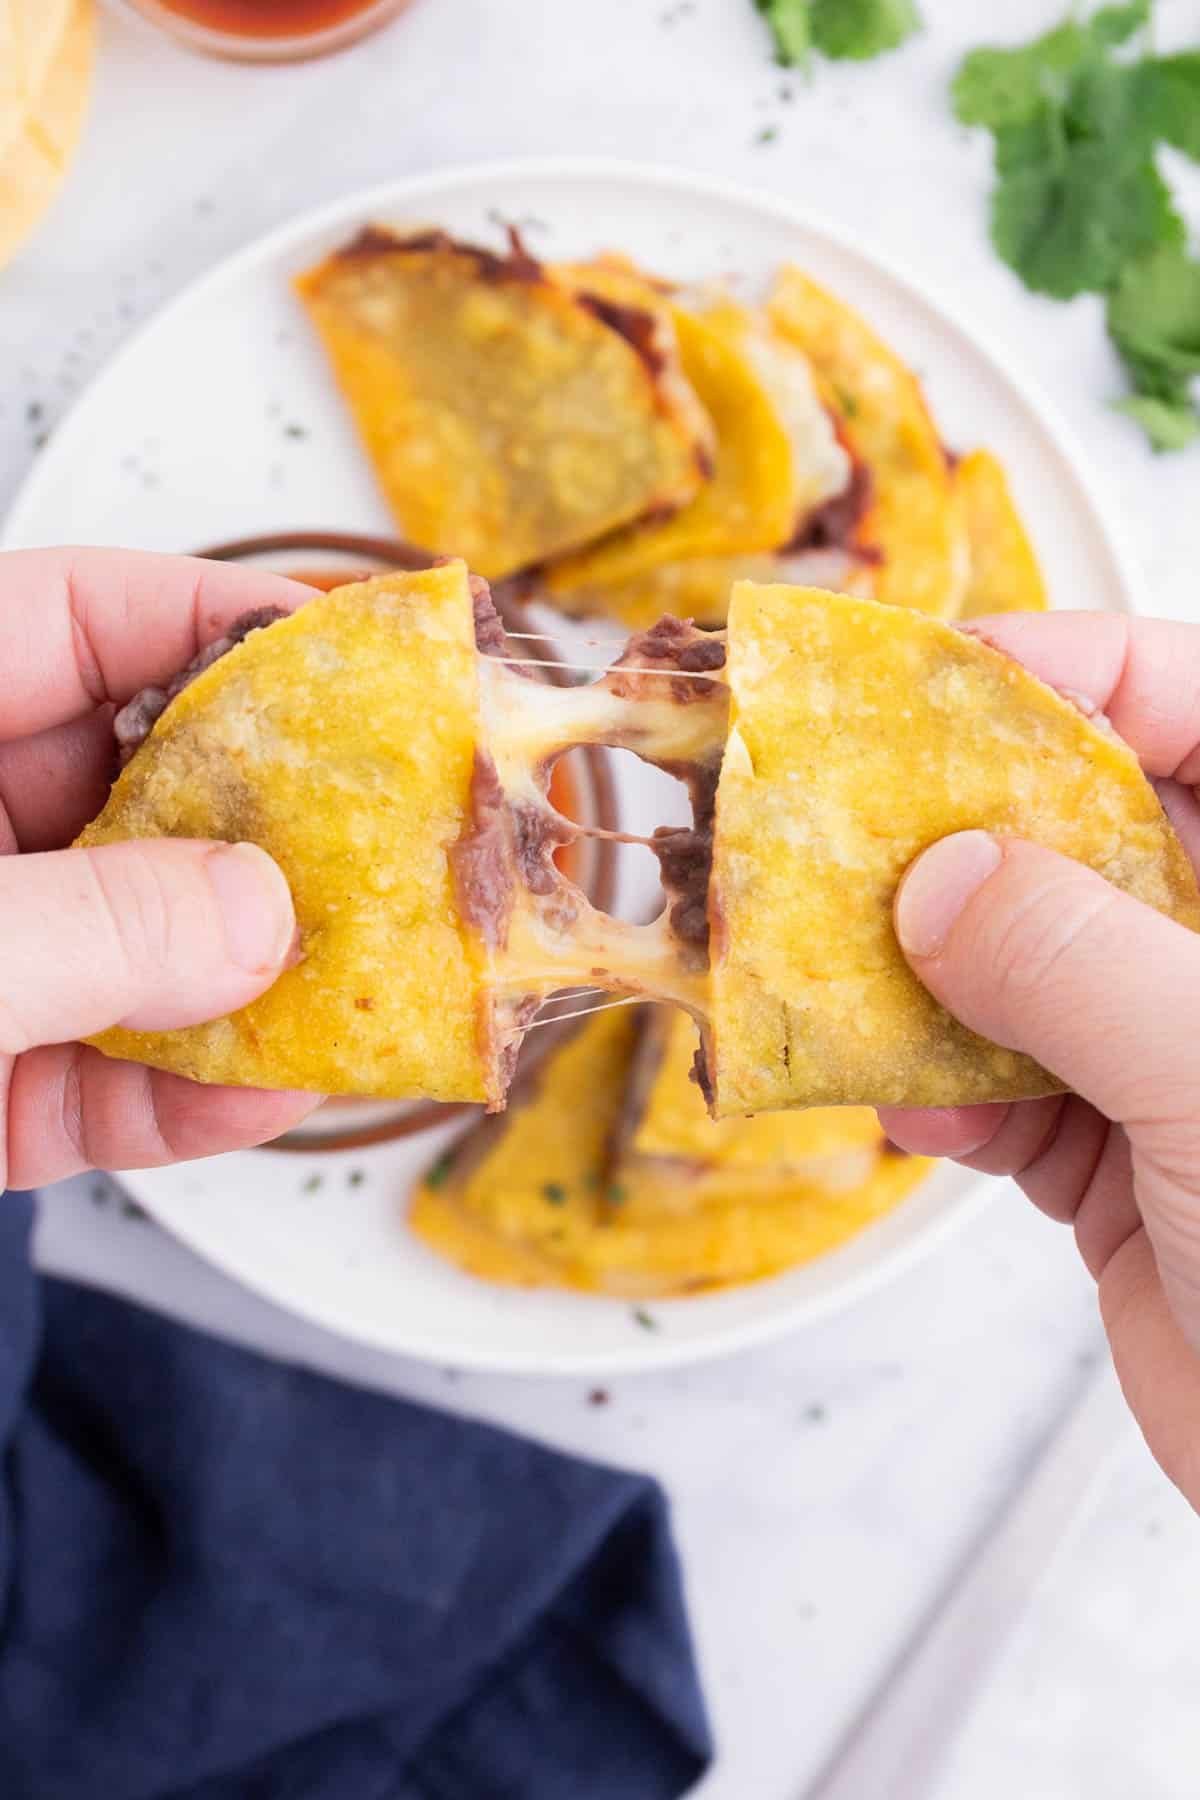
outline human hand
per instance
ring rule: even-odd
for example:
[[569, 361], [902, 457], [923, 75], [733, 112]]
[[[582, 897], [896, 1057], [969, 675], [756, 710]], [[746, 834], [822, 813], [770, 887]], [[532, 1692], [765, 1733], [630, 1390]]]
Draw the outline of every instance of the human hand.
[[296, 1123], [319, 1102], [319, 1096], [209, 1086], [109, 1058], [73, 1040], [116, 1024], [159, 1030], [217, 1017], [246, 1004], [271, 984], [289, 957], [296, 929], [291, 899], [278, 867], [259, 849], [172, 840], [64, 849], [104, 803], [113, 766], [112, 710], [146, 685], [164, 683], [244, 612], [269, 605], [293, 609], [309, 590], [273, 575], [186, 558], [107, 550], [52, 550], [0, 554], [0, 1186], [34, 1186], [91, 1167], [147, 1167], [263, 1142]]
[[[1200, 1509], [1200, 937], [1133, 900], [1081, 865], [1031, 845], [964, 831], [930, 848], [908, 870], [896, 900], [896, 932], [915, 974], [958, 1019], [1000, 1044], [1032, 1054], [1076, 1092], [1013, 1105], [881, 1113], [888, 1135], [910, 1151], [950, 1156], [975, 1170], [1012, 1175], [1043, 1212], [1073, 1225], [1078, 1248], [1098, 1284], [1101, 1310], [1124, 1391], [1156, 1458], [1194, 1506]], [[1195, 866], [1200, 858], [1200, 628], [1102, 615], [1060, 615], [993, 618], [971, 628], [1090, 710], [1103, 712], [1140, 759]]]

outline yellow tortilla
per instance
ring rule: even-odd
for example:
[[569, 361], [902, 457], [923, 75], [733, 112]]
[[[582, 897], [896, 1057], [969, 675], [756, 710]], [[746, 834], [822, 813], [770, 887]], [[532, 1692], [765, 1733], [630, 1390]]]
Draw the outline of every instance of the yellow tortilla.
[[777, 329], [809, 358], [824, 401], [837, 417], [846, 446], [871, 474], [871, 498], [850, 545], [866, 559], [876, 557], [872, 597], [944, 618], [956, 615], [966, 580], [966, 544], [960, 516], [953, 504], [951, 478], [940, 438], [915, 375], [882, 341], [860, 315], [793, 266], [780, 270], [768, 301], [768, 313]]
[[688, 1204], [686, 1189], [676, 1195], [677, 1205], [652, 1203], [650, 1171], [632, 1177], [623, 1164], [609, 1172], [609, 1151], [626, 1102], [637, 1027], [627, 1014], [598, 1014], [549, 1057], [526, 1094], [514, 1097], [508, 1113], [472, 1129], [448, 1158], [438, 1160], [411, 1198], [410, 1223], [426, 1245], [481, 1279], [525, 1286], [561, 1286], [634, 1298], [694, 1293], [763, 1278], [827, 1252], [891, 1208], [922, 1179], [930, 1165], [921, 1159], [875, 1154], [865, 1180], [837, 1191], [796, 1179], [763, 1185], [752, 1196], [733, 1194]]
[[9, 51], [0, 38], [0, 267], [11, 257], [47, 209], [64, 179], [79, 138], [87, 110], [94, 54], [95, 20], [93, 0], [72, 0], [68, 9], [55, 0], [45, 0], [45, 13], [39, 12], [40, 0], [11, 0], [7, 16]]
[[557, 605], [573, 613], [605, 613], [610, 588], [682, 559], [719, 557], [770, 550], [789, 541], [804, 516], [848, 479], [848, 463], [816, 398], [807, 364], [751, 310], [724, 297], [692, 311], [676, 304], [674, 315], [684, 370], [714, 424], [717, 438], [714, 478], [671, 519], [639, 523], [552, 565], [544, 579]]
[[478, 727], [478, 680], [471, 597], [462, 563], [393, 576], [335, 590], [264, 630], [253, 631], [174, 699], [120, 777], [101, 816], [81, 834], [84, 845], [164, 835], [253, 841], [273, 855], [290, 883], [301, 933], [302, 960], [251, 1005], [229, 1018], [165, 1033], [110, 1031], [95, 1040], [102, 1051], [204, 1081], [386, 1096], [498, 1100], [481, 1009], [483, 949], [459, 917], [448, 853], [467, 825]]
[[865, 1107], [815, 1108], [712, 1120], [691, 1071], [699, 1037], [692, 1019], [677, 1009], [657, 1008], [643, 1030], [632, 1081], [638, 1103], [627, 1118], [614, 1177], [627, 1191], [622, 1207], [622, 1218], [641, 1220], [771, 1194], [782, 1186], [801, 1184], [833, 1194], [856, 1188], [871, 1175], [885, 1143], [875, 1110]]
[[1019, 1098], [1057, 1090], [1062, 1084], [1027, 1058], [988, 1043], [949, 1018], [910, 973], [894, 937], [891, 906], [902, 874], [921, 849], [952, 832], [974, 827], [1032, 840], [1088, 864], [1119, 887], [1194, 929], [1200, 929], [1200, 895], [1192, 868], [1133, 752], [1014, 662], [988, 646], [920, 613], [812, 590], [743, 584], [734, 589], [729, 628], [730, 727], [718, 790], [710, 911], [715, 923], [708, 1055], [717, 1116], [783, 1107], [851, 1103], [941, 1106]]
[[1033, 546], [1014, 502], [1002, 463], [987, 450], [977, 450], [960, 459], [952, 479], [963, 511], [969, 551], [969, 577], [958, 615], [965, 619], [995, 613], [1048, 610], [1049, 598]]
[[671, 512], [690, 500], [705, 479], [712, 449], [709, 423], [682, 374], [669, 311], [660, 303], [617, 309], [594, 303], [517, 250], [503, 258], [430, 232], [405, 239], [373, 227], [297, 280], [297, 290], [325, 346], [400, 531], [428, 549], [464, 556], [476, 571], [493, 579], [560, 554], [652, 512]]
[[[603, 584], [588, 603], [590, 610], [616, 620], [631, 631], [646, 630], [667, 613], [712, 629], [725, 626], [731, 590], [738, 580], [819, 584], [833, 591], [869, 594], [872, 588], [872, 569], [839, 550], [807, 550], [726, 556], [695, 557], [669, 563], [623, 581]], [[575, 610], [574, 600], [566, 601], [565, 610]]]

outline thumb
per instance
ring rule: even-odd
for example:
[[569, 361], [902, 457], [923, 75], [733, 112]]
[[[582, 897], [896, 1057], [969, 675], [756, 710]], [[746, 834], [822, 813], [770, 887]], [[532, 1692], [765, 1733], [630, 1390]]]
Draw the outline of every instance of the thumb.
[[166, 1029], [218, 1017], [245, 1005], [270, 985], [288, 960], [296, 929], [288, 885], [275, 863], [257, 847], [164, 839], [0, 858], [0, 1053], [18, 1054], [33, 1047], [86, 1036], [116, 1024], [138, 1029]]
[[915, 974], [960, 1021], [1002, 1045], [1031, 1054], [1127, 1132], [1133, 1157], [1135, 1192], [1167, 1294], [1191, 1342], [1200, 1348], [1200, 1033], [1200, 936], [1111, 886], [1093, 871], [1043, 848], [969, 831], [949, 837], [925, 852], [909, 869], [895, 902], [896, 933]]
[[1046, 849], [969, 830], [946, 838], [919, 857], [906, 874], [896, 900], [895, 923], [900, 946], [921, 982], [963, 1023], [1003, 1046], [1029, 1053], [1113, 1120], [1128, 1125], [1167, 1114], [1184, 1120], [1200, 1113], [1200, 1039], [1194, 1027], [1200, 1003], [1200, 937], [1122, 892], [1088, 868]]

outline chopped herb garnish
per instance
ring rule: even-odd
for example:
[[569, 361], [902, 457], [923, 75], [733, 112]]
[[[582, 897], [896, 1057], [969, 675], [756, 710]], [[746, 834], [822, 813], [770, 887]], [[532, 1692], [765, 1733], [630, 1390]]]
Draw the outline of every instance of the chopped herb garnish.
[[312, 1193], [317, 1191], [323, 1186], [324, 1176], [320, 1173], [312, 1173], [302, 1184], [302, 1193]]
[[348, 1185], [351, 1187], [358, 1187], [364, 1184], [367, 1178], [366, 1171], [360, 1168], [356, 1168], [349, 1171], [347, 1178]]
[[607, 1202], [613, 1206], [619, 1206], [625, 1203], [628, 1197], [628, 1189], [620, 1183], [610, 1183], [606, 1193]]
[[779, 137], [778, 127], [774, 125], [768, 125], [761, 128], [754, 140], [757, 144], [764, 145], [772, 143]]
[[446, 1152], [431, 1165], [424, 1178], [425, 1186], [431, 1189], [438, 1189], [445, 1183], [453, 1167], [454, 1157], [452, 1152]]
[[123, 1196], [121, 1206], [121, 1216], [132, 1221], [146, 1221], [149, 1216], [145, 1210], [138, 1203], [127, 1196]]
[[89, 1196], [93, 1204], [97, 1206], [105, 1206], [109, 1198], [109, 1190], [105, 1182], [93, 1182], [89, 1190]]
[[567, 1197], [567, 1190], [562, 1184], [556, 1181], [546, 1181], [542, 1187], [542, 1194], [547, 1202], [555, 1206], [560, 1206], [566, 1203]]
[[289, 438], [298, 440], [307, 438], [309, 434], [307, 428], [295, 422], [285, 425], [283, 434]]
[[643, 1307], [634, 1307], [632, 1317], [639, 1327], [647, 1331], [658, 1331], [660, 1328], [658, 1320]]
[[814, 1424], [824, 1423], [828, 1417], [827, 1409], [823, 1404], [815, 1403], [810, 1405], [805, 1409], [804, 1416], [806, 1422]]
[[853, 392], [841, 385], [835, 384], [833, 388], [834, 397], [840, 410], [847, 419], [853, 420], [858, 416], [859, 408], [857, 399]]

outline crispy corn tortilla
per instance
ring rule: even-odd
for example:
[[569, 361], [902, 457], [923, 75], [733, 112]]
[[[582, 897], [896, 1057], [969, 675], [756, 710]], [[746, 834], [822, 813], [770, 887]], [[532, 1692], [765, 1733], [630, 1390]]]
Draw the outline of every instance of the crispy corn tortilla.
[[1021, 1098], [1057, 1090], [1062, 1084], [1027, 1058], [988, 1043], [949, 1018], [910, 973], [893, 935], [892, 903], [902, 873], [921, 850], [950, 833], [973, 826], [1032, 840], [1081, 861], [1136, 897], [1194, 929], [1200, 929], [1200, 898], [1195, 875], [1132, 751], [1015, 663], [974, 638], [911, 610], [810, 590], [740, 584], [733, 592], [729, 631], [730, 727], [718, 790], [710, 910], [714, 925], [711, 1031], [706, 1047], [717, 1116], [782, 1107], [854, 1103], [941, 1106]]
[[871, 568], [844, 551], [824, 549], [690, 558], [666, 564], [620, 582], [606, 583], [589, 597], [576, 594], [567, 601], [566, 610], [586, 611], [614, 619], [631, 630], [646, 630], [667, 613], [711, 629], [725, 626], [731, 589], [738, 580], [822, 586], [833, 591], [869, 594], [873, 585]]
[[963, 512], [969, 552], [969, 576], [958, 615], [965, 619], [995, 613], [1048, 610], [1049, 598], [1033, 546], [1014, 502], [1002, 463], [987, 450], [977, 450], [961, 458], [953, 474], [954, 487]]
[[482, 950], [457, 908], [448, 854], [467, 823], [478, 726], [478, 680], [471, 597], [462, 563], [413, 574], [394, 575], [337, 590], [264, 630], [253, 631], [176, 697], [118, 780], [102, 815], [81, 834], [84, 845], [159, 836], [252, 840], [273, 855], [290, 883], [300, 928], [302, 959], [251, 1005], [229, 1018], [169, 1032], [107, 1031], [95, 1041], [104, 1052], [205, 1081], [384, 1096], [493, 1100], [500, 1098], [480, 1013]]
[[[765, 1277], [829, 1251], [896, 1204], [928, 1171], [927, 1161], [876, 1153], [864, 1181], [839, 1191], [794, 1179], [765, 1184], [749, 1196], [731, 1193], [705, 1204], [697, 1189], [690, 1205], [686, 1188], [655, 1198], [651, 1170], [610, 1169], [610, 1150], [625, 1104], [638, 1031], [627, 1013], [607, 1013], [588, 1021], [548, 1058], [525, 1094], [515, 1094], [508, 1113], [472, 1129], [449, 1160], [439, 1159], [412, 1197], [409, 1220], [425, 1244], [480, 1278], [524, 1286], [561, 1286], [634, 1298], [693, 1293]], [[721, 1129], [701, 1117], [700, 1125], [715, 1134]]]
[[546, 573], [546, 583], [558, 606], [575, 613], [604, 613], [608, 589], [680, 559], [721, 557], [770, 550], [792, 539], [799, 520], [847, 482], [850, 466], [816, 397], [807, 363], [756, 314], [724, 297], [692, 310], [677, 303], [674, 314], [684, 370], [714, 424], [717, 438], [714, 476], [686, 507], [669, 519], [641, 522], [554, 564]]
[[518, 250], [506, 258], [453, 242], [436, 231], [404, 239], [372, 228], [299, 278], [296, 289], [320, 335], [401, 532], [426, 548], [465, 557], [477, 572], [494, 579], [554, 556], [652, 512], [672, 512], [701, 488], [710, 462], [712, 431], [682, 373], [670, 313], [658, 300], [636, 309], [592, 302]]
[[856, 1188], [871, 1175], [885, 1143], [875, 1110], [865, 1107], [823, 1107], [712, 1120], [691, 1073], [699, 1038], [694, 1022], [678, 1009], [656, 1008], [644, 1027], [635, 1063], [614, 1178], [627, 1190], [622, 1217], [641, 1220], [741, 1200], [799, 1183], [834, 1194]]
[[791, 265], [780, 270], [768, 300], [768, 313], [776, 328], [808, 357], [824, 402], [836, 416], [846, 446], [871, 474], [871, 500], [855, 529], [850, 547], [876, 563], [871, 593], [879, 601], [903, 605], [944, 618], [956, 615], [966, 579], [966, 542], [961, 516], [953, 504], [951, 478], [939, 435], [915, 375], [853, 309]]
[[95, 16], [93, 0], [74, 0], [64, 9], [57, 0], [47, 0], [44, 15], [33, 0], [11, 0], [7, 23], [10, 36], [11, 62], [0, 45], [0, 267], [7, 261], [32, 230], [53, 199], [65, 177], [86, 117], [94, 56]]

